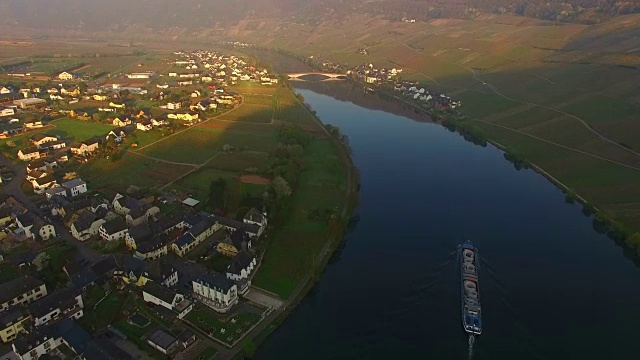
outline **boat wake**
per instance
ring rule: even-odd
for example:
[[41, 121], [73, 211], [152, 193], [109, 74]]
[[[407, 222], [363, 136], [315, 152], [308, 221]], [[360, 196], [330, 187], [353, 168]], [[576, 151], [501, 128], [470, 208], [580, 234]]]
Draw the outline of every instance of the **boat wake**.
[[468, 345], [468, 360], [472, 360], [473, 356], [473, 349], [475, 341], [475, 337], [474, 334], [470, 334], [469, 336]]

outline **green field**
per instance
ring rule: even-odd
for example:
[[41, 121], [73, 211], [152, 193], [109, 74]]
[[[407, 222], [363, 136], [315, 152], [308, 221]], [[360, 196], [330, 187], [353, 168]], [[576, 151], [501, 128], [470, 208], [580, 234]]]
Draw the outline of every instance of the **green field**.
[[55, 127], [54, 129], [48, 130], [45, 133], [49, 135], [59, 136], [64, 139], [70, 139], [77, 142], [88, 140], [99, 135], [101, 136], [105, 135], [110, 131], [114, 129], [114, 127], [109, 125], [99, 123], [70, 119], [62, 119], [51, 122]]
[[273, 112], [273, 109], [271, 105], [246, 103], [241, 106], [219, 117], [220, 120], [255, 123], [270, 123]]
[[289, 91], [280, 90], [278, 94], [277, 107], [275, 117], [279, 120], [299, 124], [301, 125], [314, 124], [314, 120], [312, 116], [310, 116], [307, 110], [301, 106], [293, 93]]

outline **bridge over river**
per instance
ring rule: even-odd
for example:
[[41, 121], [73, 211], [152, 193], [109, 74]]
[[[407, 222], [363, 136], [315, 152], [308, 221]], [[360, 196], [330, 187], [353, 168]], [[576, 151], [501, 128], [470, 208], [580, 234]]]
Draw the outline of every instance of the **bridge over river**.
[[[294, 81], [326, 81], [347, 80], [347, 74], [335, 73], [311, 72], [304, 72], [302, 73], [293, 73], [287, 74], [289, 80]], [[313, 77], [318, 79], [310, 80], [304, 79], [304, 77]]]

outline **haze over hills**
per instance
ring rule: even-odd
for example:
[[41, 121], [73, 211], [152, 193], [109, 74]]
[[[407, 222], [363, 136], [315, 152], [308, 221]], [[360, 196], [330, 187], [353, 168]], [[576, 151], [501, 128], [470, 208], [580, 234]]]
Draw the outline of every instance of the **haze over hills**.
[[490, 14], [508, 14], [545, 20], [594, 24], [616, 15], [640, 12], [640, 1], [582, 0], [525, 0], [514, 1], [504, 0], [473, 0], [461, 1], [439, 0], [222, 0], [186, 0], [177, 2], [172, 0], [97, 0], [89, 2], [82, 0], [3, 0], [0, 4], [0, 24], [32, 28], [101, 31], [124, 31], [130, 27], [166, 30], [173, 28], [189, 29], [214, 28], [243, 19], [260, 19], [273, 18], [293, 20], [308, 24], [334, 20], [347, 20], [351, 15], [360, 14], [379, 15], [391, 20], [412, 19], [420, 21], [443, 18], [473, 19]]

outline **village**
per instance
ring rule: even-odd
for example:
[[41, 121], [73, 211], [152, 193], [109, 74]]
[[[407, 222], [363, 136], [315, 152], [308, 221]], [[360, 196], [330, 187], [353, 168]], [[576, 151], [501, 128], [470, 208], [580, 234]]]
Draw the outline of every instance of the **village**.
[[[153, 134], [150, 141], [173, 135], [243, 104], [243, 96], [227, 88], [242, 82], [265, 86], [278, 85], [278, 77], [240, 58], [211, 51], [175, 52], [164, 72], [141, 70], [98, 82], [84, 82], [85, 76], [66, 70], [44, 83], [0, 86], [0, 136], [4, 150], [0, 170], [3, 194], [0, 200], [0, 310], [0, 351], [3, 359], [81, 358], [86, 359], [163, 359], [167, 358], [210, 359], [219, 351], [234, 347], [272, 311], [283, 304], [279, 297], [251, 286], [262, 257], [253, 247], [269, 231], [266, 209], [255, 206], [230, 218], [219, 212], [204, 211], [200, 201], [179, 190], [149, 192], [130, 186], [124, 193], [110, 188], [92, 188], [92, 181], [84, 181], [75, 170], [101, 159], [115, 159], [139, 145], [144, 133]], [[32, 74], [13, 71], [9, 76], [24, 80]], [[91, 125], [90, 131], [78, 131], [85, 124]]]

